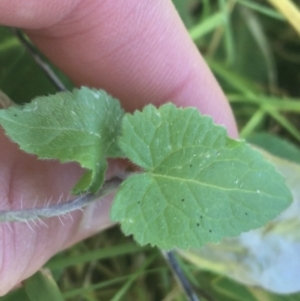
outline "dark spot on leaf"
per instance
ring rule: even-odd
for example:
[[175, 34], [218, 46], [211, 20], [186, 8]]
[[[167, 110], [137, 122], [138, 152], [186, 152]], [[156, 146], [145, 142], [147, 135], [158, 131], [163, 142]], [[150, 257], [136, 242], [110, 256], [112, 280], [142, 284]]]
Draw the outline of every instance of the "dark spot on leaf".
[[137, 203], [140, 204], [140, 201]]
[[197, 223], [197, 227], [198, 226], [201, 224]]
[[247, 211], [246, 213], [245, 211], [245, 215], [248, 215]]
[[203, 217], [201, 214], [200, 218], [202, 219]]
[[191, 169], [192, 165], [191, 163], [189, 167], [190, 167]]
[[17, 117], [17, 114], [14, 114], [14, 117]]
[[183, 202], [184, 202], [184, 199], [180, 200]]
[[210, 228], [209, 232], [211, 233], [212, 231]]

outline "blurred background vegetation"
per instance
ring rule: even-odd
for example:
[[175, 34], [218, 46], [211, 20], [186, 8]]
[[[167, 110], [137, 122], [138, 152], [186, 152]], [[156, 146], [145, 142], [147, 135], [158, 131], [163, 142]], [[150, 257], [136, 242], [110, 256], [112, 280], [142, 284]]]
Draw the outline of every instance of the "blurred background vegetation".
[[[300, 121], [300, 14], [297, 8], [300, 1], [278, 0], [173, 0], [190, 34], [223, 88], [230, 102], [237, 120], [241, 137], [265, 148], [275, 154], [299, 163]], [[52, 277], [41, 272], [25, 282], [25, 287], [0, 298], [3, 301], [57, 300], [84, 301], [109, 300], [113, 301], [138, 300], [150, 301], [154, 300], [173, 301], [186, 300], [161, 254], [158, 250], [147, 247], [139, 247], [129, 238], [125, 238], [116, 226], [54, 257], [46, 266], [52, 273]], [[8, 27], [0, 27], [0, 89], [15, 101], [19, 103], [30, 101], [33, 97], [56, 92], [56, 89]], [[300, 294], [285, 296], [276, 295], [260, 289], [243, 286], [222, 276], [199, 270], [187, 262], [179, 259], [184, 270], [202, 300], [215, 301], [219, 300], [272, 301], [300, 300]], [[52, 67], [68, 88], [72, 87], [70, 81], [58, 70]], [[42, 294], [36, 300], [32, 296], [32, 291]], [[53, 277], [55, 282], [47, 281]]]

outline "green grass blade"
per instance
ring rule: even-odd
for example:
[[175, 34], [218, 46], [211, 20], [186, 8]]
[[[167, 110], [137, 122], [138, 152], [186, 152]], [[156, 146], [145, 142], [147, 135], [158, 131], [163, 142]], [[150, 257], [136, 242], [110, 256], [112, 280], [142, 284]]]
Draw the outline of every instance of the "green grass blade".
[[[63, 295], [65, 299], [69, 299], [88, 293], [88, 292], [106, 288], [116, 284], [121, 283], [127, 280], [126, 284], [132, 278], [137, 278], [137, 277], [145, 274], [160, 273], [167, 270], [167, 268], [165, 267], [158, 268], [152, 269], [147, 269], [146, 271], [147, 266], [142, 266], [139, 270], [134, 273], [127, 275], [104, 281], [91, 285], [90, 285], [76, 289], [73, 289], [63, 293]], [[154, 256], [153, 256], [148, 259], [150, 260], [151, 258], [151, 262], [150, 261], [149, 264], [154, 260]], [[149, 262], [147, 261], [145, 264]]]
[[214, 30], [219, 26], [220, 26], [224, 24], [226, 20], [224, 17], [224, 13], [222, 12], [217, 12], [202, 22], [200, 22], [189, 30], [189, 33], [192, 39], [195, 41], [199, 39], [210, 32]]
[[141, 247], [132, 243], [128, 243], [130, 244], [126, 244], [103, 249], [86, 252], [77, 256], [67, 257], [58, 258], [58, 257], [51, 260], [47, 263], [46, 267], [53, 270], [65, 268], [77, 264], [89, 262], [94, 260], [98, 260], [120, 256], [127, 254], [133, 253], [141, 250]]
[[267, 75], [270, 91], [273, 91], [277, 83], [277, 73], [276, 66], [273, 53], [273, 50], [270, 45], [266, 34], [264, 31], [263, 24], [259, 18], [252, 12], [248, 9], [242, 9], [241, 12], [247, 26], [249, 30], [263, 57], [266, 67]]
[[227, 65], [231, 65], [234, 63], [236, 55], [235, 54], [235, 47], [234, 40], [233, 36], [234, 36], [232, 29], [231, 18], [231, 7], [233, 4], [232, 0], [231, 2], [226, 0], [219, 0], [219, 5], [220, 9], [223, 13], [226, 21], [225, 20], [224, 29], [224, 43], [226, 55], [226, 63]]
[[274, 9], [271, 9], [263, 5], [256, 3], [252, 0], [236, 0], [238, 3], [242, 5], [260, 13], [267, 16], [281, 21], [285, 21], [284, 17]]
[[145, 261], [142, 265], [128, 280], [120, 289], [114, 296], [110, 301], [121, 301], [126, 293], [130, 288], [131, 286], [137, 279], [141, 273], [142, 272], [150, 265], [157, 256], [157, 254], [153, 255], [155, 256], [152, 256]]
[[287, 130], [290, 134], [300, 142], [300, 133], [298, 129], [290, 122], [289, 123], [288, 119], [276, 111], [274, 110], [269, 110], [268, 112], [277, 122], [281, 124], [281, 126]]
[[207, 58], [206, 57], [206, 61], [214, 73], [228, 85], [237, 91], [245, 95], [250, 96], [254, 96], [255, 94], [260, 92], [260, 89], [250, 81], [247, 80], [242, 77], [228, 68], [223, 64], [214, 60]]
[[259, 124], [261, 124], [261, 123], [264, 118], [266, 114], [265, 111], [261, 110], [257, 110], [255, 114], [252, 116], [248, 122], [243, 128], [240, 132], [240, 137], [245, 138], [252, 134]]
[[265, 132], [261, 132], [259, 133], [255, 133], [249, 137], [247, 139], [248, 142], [258, 146], [264, 149], [270, 153], [278, 157], [283, 158], [296, 163], [300, 164], [300, 148], [290, 142], [275, 135]]
[[300, 99], [296, 98], [288, 98], [272, 97], [265, 95], [261, 94], [253, 95], [242, 95], [228, 94], [227, 97], [231, 103], [249, 103], [256, 104], [264, 108], [269, 109], [274, 109], [280, 111], [298, 113], [300, 113]]
[[0, 44], [0, 52], [5, 51], [9, 51], [13, 48], [15, 48], [19, 47], [19, 43], [16, 38], [11, 38], [6, 40]]
[[118, 277], [114, 279], [105, 281], [95, 284], [83, 287], [77, 289], [73, 289], [69, 291], [63, 293], [63, 295], [66, 300], [71, 299], [78, 296], [88, 293], [88, 292], [106, 288], [113, 285], [124, 281], [129, 278], [127, 277], [129, 276], [126, 276], [122, 277]]
[[11, 292], [0, 298], [1, 301], [31, 301], [28, 298], [27, 294], [25, 292], [24, 288], [20, 288], [20, 289], [15, 290]]
[[64, 299], [57, 285], [49, 271], [41, 270], [28, 279], [23, 282], [24, 287], [30, 301], [63, 301]]

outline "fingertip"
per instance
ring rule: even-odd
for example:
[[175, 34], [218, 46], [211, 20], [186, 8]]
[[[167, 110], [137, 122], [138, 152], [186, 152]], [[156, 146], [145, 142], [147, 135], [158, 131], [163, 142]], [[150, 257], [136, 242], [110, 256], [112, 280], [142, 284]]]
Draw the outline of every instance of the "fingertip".
[[195, 106], [204, 114], [211, 115], [216, 122], [225, 126], [231, 136], [237, 137], [236, 125], [229, 105], [217, 82], [190, 38], [171, 2], [167, 1], [157, 1], [151, 5], [146, 1], [130, 0], [132, 1], [120, 1], [120, 5], [112, 10], [112, 2], [97, 3], [90, 0], [89, 7], [84, 3], [79, 4], [68, 19], [45, 31], [31, 31], [30, 35], [39, 47], [79, 85], [84, 85], [103, 88], [121, 100], [124, 107], [129, 110], [143, 107], [147, 103], [159, 104], [169, 101], [173, 102], [180, 106]]

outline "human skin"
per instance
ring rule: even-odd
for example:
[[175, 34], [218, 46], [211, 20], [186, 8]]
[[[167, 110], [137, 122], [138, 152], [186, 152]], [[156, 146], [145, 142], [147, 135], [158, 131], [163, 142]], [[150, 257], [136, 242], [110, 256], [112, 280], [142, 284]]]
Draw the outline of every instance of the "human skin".
[[[216, 122], [225, 126], [231, 136], [236, 137], [237, 131], [234, 118], [224, 95], [203, 59], [189, 37], [171, 2], [167, 0], [44, 0], [0, 0], [0, 24], [10, 26], [24, 28], [34, 43], [79, 86], [84, 85], [103, 88], [119, 99], [127, 111], [140, 108], [149, 103], [158, 105], [170, 100], [178, 106], [196, 106], [202, 113], [211, 115]], [[59, 251], [109, 226], [109, 212], [111, 197], [88, 207], [84, 212], [76, 212], [60, 221], [56, 218], [44, 220], [44, 224], [8, 223], [0, 224], [0, 295], [4, 295], [16, 285], [39, 269], [49, 258]], [[69, 191], [83, 172], [76, 164], [60, 164], [56, 162], [39, 161], [33, 156], [21, 152], [16, 145], [9, 141], [0, 128], [0, 205], [2, 210], [12, 208], [28, 207], [33, 206], [34, 200], [39, 204], [44, 204], [46, 200], [56, 203], [62, 195], [67, 197]], [[110, 165], [109, 175], [118, 174], [122, 169], [121, 165], [113, 161]]]

